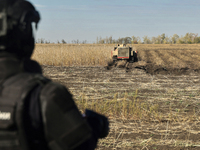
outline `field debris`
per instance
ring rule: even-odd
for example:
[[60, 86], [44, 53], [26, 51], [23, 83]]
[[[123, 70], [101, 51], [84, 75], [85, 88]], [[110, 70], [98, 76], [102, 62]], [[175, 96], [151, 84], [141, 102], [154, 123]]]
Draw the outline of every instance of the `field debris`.
[[[167, 149], [178, 150], [195, 149], [199, 149], [198, 145], [200, 145], [199, 139], [200, 123], [199, 124], [200, 95], [199, 90], [200, 76], [197, 72], [189, 75], [180, 75], [178, 76], [173, 74], [161, 75], [155, 75], [147, 74], [144, 70], [135, 68], [126, 73], [124, 68], [115, 68], [108, 70], [103, 67], [65, 67], [43, 66], [44, 75], [55, 81], [65, 85], [71, 92], [80, 110], [88, 108], [108, 116], [110, 121], [110, 135], [105, 139], [99, 140], [99, 144], [97, 150], [104, 149], [112, 150], [115, 149], [143, 149], [148, 148], [149, 150], [158, 149], [162, 150]], [[142, 68], [149, 65], [142, 61], [137, 64], [132, 64]]]
[[[99, 140], [98, 150], [104, 149], [108, 150], [119, 149], [147, 149], [151, 150], [155, 149], [162, 150], [168, 149], [173, 150], [189, 150], [199, 149], [200, 119], [200, 92], [199, 88], [200, 82], [200, 77], [199, 73], [200, 67], [200, 44], [189, 45], [185, 44], [181, 45], [171, 45], [167, 44], [159, 45], [135, 44], [138, 51], [138, 62], [132, 63], [117, 62], [113, 63], [110, 59], [110, 51], [108, 47], [100, 45], [92, 46], [91, 51], [87, 49], [89, 45], [82, 45], [82, 51], [88, 51], [93, 55], [85, 55], [78, 58], [66, 57], [69, 56], [79, 56], [74, 52], [78, 52], [75, 45], [73, 51], [66, 50], [62, 51], [62, 59], [60, 59], [60, 55], [54, 60], [48, 58], [54, 54], [44, 55], [39, 54], [36, 56], [45, 56], [45, 58], [40, 57], [41, 62], [44, 60], [51, 60], [50, 64], [47, 61], [43, 63], [44, 75], [49, 78], [66, 86], [72, 94], [78, 107], [82, 113], [86, 107], [109, 117], [110, 123], [110, 133], [106, 139]], [[94, 55], [94, 49], [97, 53], [98, 48], [100, 53]], [[114, 46], [109, 45], [111, 49]], [[57, 48], [55, 51], [58, 54]]]
[[[187, 75], [194, 72], [200, 72], [200, 62], [199, 64], [200, 58], [200, 52], [195, 50], [196, 51], [190, 51], [176, 50], [178, 51], [172, 50], [167, 50], [169, 51], [163, 50], [151, 50], [147, 51], [139, 51], [138, 54], [138, 62], [135, 62], [131, 63], [124, 60], [118, 61], [114, 63], [110, 62], [108, 64], [105, 68], [109, 70], [116, 68], [122, 68], [127, 70], [130, 71], [134, 69], [141, 69], [145, 71], [147, 73], [152, 75], [159, 74], [165, 75], [169, 74], [180, 75]], [[192, 53], [193, 55], [189, 55], [188, 53]], [[194, 60], [194, 54], [196, 54], [195, 58]]]

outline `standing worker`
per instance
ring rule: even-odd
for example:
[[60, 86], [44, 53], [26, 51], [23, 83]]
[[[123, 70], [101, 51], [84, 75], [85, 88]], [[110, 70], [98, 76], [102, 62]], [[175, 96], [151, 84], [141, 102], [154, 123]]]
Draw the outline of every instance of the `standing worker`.
[[[40, 17], [38, 13], [30, 2], [23, 0], [0, 0], [0, 150], [76, 150], [83, 149], [88, 150], [95, 149], [98, 139], [106, 137], [108, 134], [109, 127], [107, 118], [90, 110], [85, 110], [86, 117], [82, 117], [82, 116], [74, 102], [72, 96], [64, 86], [53, 82], [42, 75], [42, 69], [38, 63], [30, 59], [34, 48], [34, 39], [32, 29], [37, 27]], [[31, 26], [33, 22], [36, 26]]]

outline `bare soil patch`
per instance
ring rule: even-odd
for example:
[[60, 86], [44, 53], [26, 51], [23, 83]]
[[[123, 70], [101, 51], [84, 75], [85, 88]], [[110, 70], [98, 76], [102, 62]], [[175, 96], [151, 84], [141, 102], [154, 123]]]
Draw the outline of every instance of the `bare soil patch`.
[[138, 50], [138, 58], [139, 62], [131, 63], [125, 63], [125, 61], [119, 61], [115, 63], [114, 64], [110, 63], [105, 67], [109, 70], [116, 67], [121, 68], [125, 68], [127, 72], [131, 69], [135, 68], [144, 70], [147, 74], [148, 73], [152, 75], [159, 74], [165, 75], [169, 74], [178, 75], [184, 75], [182, 74], [188, 75], [194, 72], [199, 73], [200, 69], [200, 64], [198, 60], [196, 59], [200, 59], [200, 51], [192, 50], [168, 50], [162, 49], [164, 50]]
[[[108, 137], [99, 141], [98, 149], [148, 149], [152, 150], [156, 149], [161, 150], [161, 149], [180, 150], [200, 149], [200, 113], [200, 101], [200, 92], [199, 87], [200, 83], [199, 66], [195, 61], [191, 61], [191, 65], [184, 68], [177, 67], [178, 62], [173, 65], [171, 60], [168, 66], [168, 58], [164, 57], [165, 55], [161, 52], [157, 54], [149, 55], [149, 57], [160, 56], [165, 64], [154, 65], [153, 61], [147, 57], [139, 56], [140, 61], [121, 68], [113, 65], [114, 64], [104, 67], [65, 67], [43, 66], [44, 75], [50, 78], [54, 81], [65, 85], [70, 91], [73, 94], [76, 101], [80, 101], [80, 97], [83, 93], [88, 100], [99, 100], [109, 101], [113, 100], [115, 93], [118, 93], [120, 99], [126, 91], [128, 94], [127, 101], [133, 100], [130, 98], [134, 96], [137, 89], [138, 93], [136, 99], [138, 103], [154, 104], [158, 104], [158, 110], [154, 115], [158, 115], [156, 120], [151, 118], [142, 120], [138, 119], [132, 119], [120, 118], [110, 115], [108, 116], [110, 120], [110, 133]], [[148, 58], [148, 62], [143, 59]], [[193, 53], [198, 53], [198, 51], [194, 51]], [[181, 55], [185, 54], [184, 50]], [[147, 54], [143, 50], [143, 54]]]

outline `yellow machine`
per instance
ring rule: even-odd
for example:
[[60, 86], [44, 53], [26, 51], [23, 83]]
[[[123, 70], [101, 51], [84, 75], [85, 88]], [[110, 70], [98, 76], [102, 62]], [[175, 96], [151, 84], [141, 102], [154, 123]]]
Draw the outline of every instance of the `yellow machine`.
[[137, 55], [137, 51], [133, 51], [132, 48], [133, 47], [127, 46], [124, 44], [119, 45], [119, 43], [116, 47], [115, 46], [113, 51], [111, 51], [111, 57], [113, 60], [113, 62], [116, 62], [118, 60], [127, 60], [129, 62], [137, 62], [138, 60]]

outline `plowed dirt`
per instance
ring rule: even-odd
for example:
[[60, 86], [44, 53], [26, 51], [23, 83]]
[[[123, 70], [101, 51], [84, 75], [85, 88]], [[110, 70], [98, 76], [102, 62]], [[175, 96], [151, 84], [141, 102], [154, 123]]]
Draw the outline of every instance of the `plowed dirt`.
[[[182, 51], [180, 56], [177, 55], [172, 57], [179, 62], [175, 63], [166, 56], [172, 56], [171, 53], [165, 54], [162, 52], [155, 51], [152, 53], [149, 51], [143, 51], [139, 57], [140, 61], [136, 63], [120, 68], [112, 66], [104, 67], [65, 67], [43, 66], [44, 75], [50, 78], [54, 81], [65, 85], [74, 96], [74, 100], [78, 101], [82, 93], [90, 100], [112, 100], [115, 93], [123, 95], [126, 91], [129, 95], [133, 95], [136, 90], [138, 90], [137, 101], [141, 103], [146, 102], [150, 104], [158, 104], [159, 106], [158, 114], [163, 119], [159, 120], [133, 120], [121, 119], [109, 116], [110, 120], [110, 133], [108, 137], [99, 141], [98, 150], [106, 149], [129, 149], [134, 150], [147, 149], [152, 150], [156, 149], [161, 150], [181, 150], [200, 149], [200, 92], [199, 88], [200, 84], [200, 76], [198, 73], [198, 68], [199, 64], [197, 61], [199, 53], [197, 50], [191, 56], [187, 55], [187, 64], [185, 60], [184, 67], [180, 64], [184, 62], [181, 56], [188, 53]], [[154, 56], [160, 56], [158, 59], [152, 58]], [[175, 117], [170, 118], [171, 115], [175, 115]], [[186, 60], [186, 56], [182, 57]]]
[[193, 72], [199, 73], [200, 69], [200, 61], [199, 63], [200, 57], [200, 50], [143, 50], [139, 50], [138, 53], [138, 60], [140, 61], [133, 63], [127, 63], [124, 61], [119, 61], [113, 64], [113, 63], [107, 64], [109, 65], [105, 67], [109, 70], [117, 67], [120, 68], [124, 68], [128, 71], [131, 69], [135, 68], [144, 70], [147, 74], [148, 73], [152, 75], [158, 74], [167, 75], [165, 74], [181, 75], [187, 75]]

